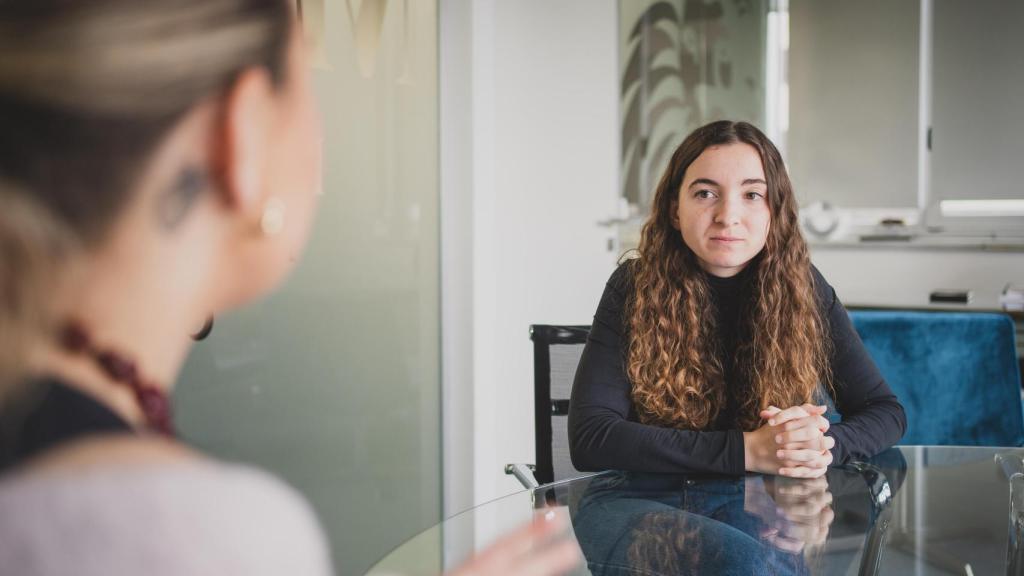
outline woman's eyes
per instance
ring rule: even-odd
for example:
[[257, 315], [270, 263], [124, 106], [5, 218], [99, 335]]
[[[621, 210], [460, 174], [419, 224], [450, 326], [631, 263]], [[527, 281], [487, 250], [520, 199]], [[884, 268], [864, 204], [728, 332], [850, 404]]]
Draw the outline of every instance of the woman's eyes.
[[[695, 191], [694, 198], [707, 199], [716, 197], [715, 192], [705, 189]], [[759, 200], [766, 197], [763, 193], [755, 191], [744, 192], [743, 197], [749, 200]]]

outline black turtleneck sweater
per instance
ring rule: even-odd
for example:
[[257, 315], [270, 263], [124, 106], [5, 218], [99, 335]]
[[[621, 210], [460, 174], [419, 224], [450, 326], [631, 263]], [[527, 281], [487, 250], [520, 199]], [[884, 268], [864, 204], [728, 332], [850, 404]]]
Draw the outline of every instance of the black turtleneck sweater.
[[[628, 341], [626, 331], [625, 304], [631, 285], [632, 265], [627, 261], [611, 275], [602, 297], [576, 375], [571, 397], [568, 427], [571, 458], [576, 469], [583, 471], [611, 469], [663, 473], [689, 473], [744, 474], [745, 468], [742, 431], [736, 423], [737, 407], [748, 386], [741, 367], [733, 366], [731, 353], [746, 339], [742, 329], [745, 304], [750, 301], [750, 267], [732, 278], [707, 277], [717, 315], [717, 326], [726, 386], [726, 404], [706, 431], [692, 431], [641, 424], [631, 399], [631, 384], [624, 368]], [[828, 322], [832, 344], [833, 402], [842, 422], [833, 423], [827, 434], [835, 439], [834, 464], [871, 457], [898, 442], [906, 428], [905, 412], [867, 352], [835, 293], [816, 268], [812, 268], [818, 305]]]

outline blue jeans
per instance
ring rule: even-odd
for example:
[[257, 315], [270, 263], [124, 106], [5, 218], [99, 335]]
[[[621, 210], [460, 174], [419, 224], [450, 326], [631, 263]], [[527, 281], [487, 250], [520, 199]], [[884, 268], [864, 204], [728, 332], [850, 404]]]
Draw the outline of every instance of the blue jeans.
[[762, 537], [784, 520], [774, 517], [770, 507], [751, 513], [747, 489], [756, 490], [760, 479], [738, 478], [701, 479], [676, 476], [619, 472], [596, 478], [589, 485], [572, 515], [575, 533], [593, 576], [606, 576], [630, 574], [657, 575], [707, 574], [722, 575], [796, 575], [809, 573], [802, 556], [775, 548]]

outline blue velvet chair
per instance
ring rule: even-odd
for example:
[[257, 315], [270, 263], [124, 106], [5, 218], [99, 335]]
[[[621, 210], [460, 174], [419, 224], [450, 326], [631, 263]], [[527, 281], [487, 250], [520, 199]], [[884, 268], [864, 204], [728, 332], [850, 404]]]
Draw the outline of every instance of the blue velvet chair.
[[1014, 324], [1008, 316], [991, 313], [883, 311], [851, 311], [850, 317], [865, 346], [906, 410], [909, 427], [900, 444], [1024, 446], [1024, 410], [1022, 406], [1020, 370], [1016, 354]]

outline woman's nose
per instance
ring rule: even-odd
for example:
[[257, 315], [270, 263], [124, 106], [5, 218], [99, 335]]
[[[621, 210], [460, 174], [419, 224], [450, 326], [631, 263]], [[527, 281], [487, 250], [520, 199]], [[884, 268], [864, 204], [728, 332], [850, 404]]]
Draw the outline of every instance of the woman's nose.
[[714, 215], [714, 222], [720, 224], [728, 226], [738, 223], [740, 219], [741, 208], [736, 201], [726, 198], [717, 205]]

